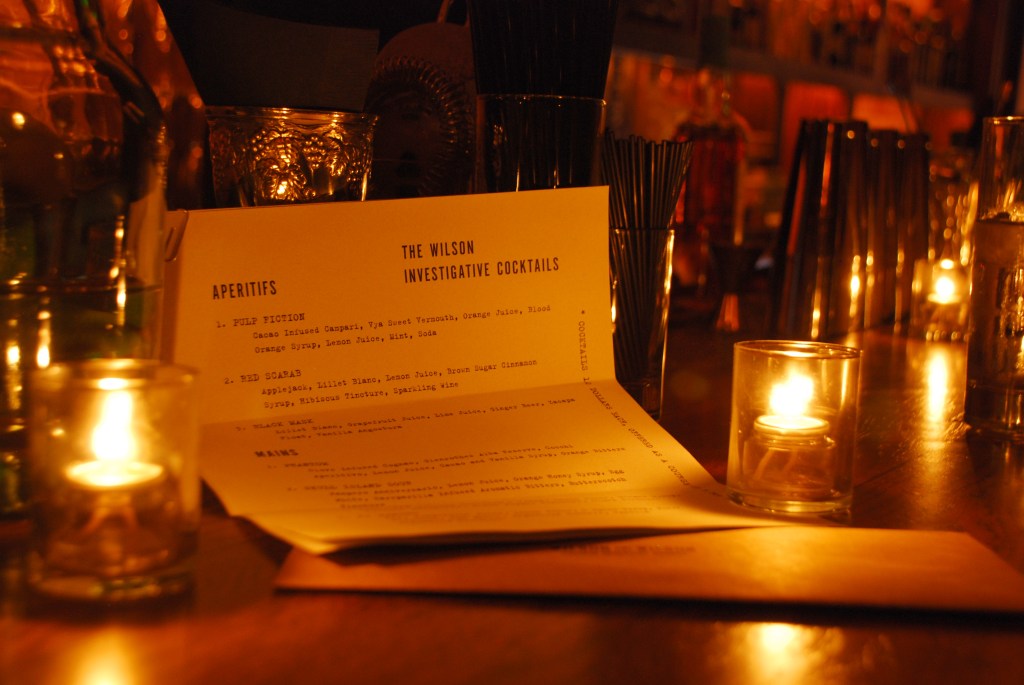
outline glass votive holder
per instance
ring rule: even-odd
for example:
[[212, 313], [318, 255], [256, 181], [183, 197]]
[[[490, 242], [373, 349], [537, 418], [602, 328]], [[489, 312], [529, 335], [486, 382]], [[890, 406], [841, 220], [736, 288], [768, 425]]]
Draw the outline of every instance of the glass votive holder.
[[970, 280], [967, 270], [958, 262], [952, 259], [931, 260], [923, 259], [915, 261], [911, 303], [911, 333], [929, 340], [957, 341], [963, 339], [966, 333], [970, 294]]
[[206, 108], [208, 124], [213, 187], [217, 207], [244, 207], [313, 202], [366, 200], [373, 155], [373, 139], [378, 116], [368, 113], [288, 108], [211, 106]]
[[853, 459], [855, 450], [860, 354], [858, 349], [827, 343], [765, 340], [735, 343], [734, 350], [731, 424], [726, 486], [731, 500], [750, 507], [786, 513], [831, 514], [848, 510], [852, 501], [853, 479]]
[[183, 593], [191, 588], [201, 509], [200, 484], [197, 459], [198, 431], [195, 373], [188, 368], [151, 361], [109, 359], [53, 365], [35, 372], [30, 379], [28, 476], [27, 485], [32, 529], [27, 571], [28, 587], [43, 595], [82, 600], [124, 601]]

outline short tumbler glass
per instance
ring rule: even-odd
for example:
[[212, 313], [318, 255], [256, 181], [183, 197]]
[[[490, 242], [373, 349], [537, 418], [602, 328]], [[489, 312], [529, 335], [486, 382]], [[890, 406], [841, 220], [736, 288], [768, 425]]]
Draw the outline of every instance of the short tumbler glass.
[[177, 594], [191, 588], [201, 504], [197, 457], [198, 431], [195, 374], [189, 368], [138, 360], [95, 360], [49, 366], [34, 373], [30, 390], [28, 492], [33, 526], [27, 572], [29, 586], [39, 594], [82, 600], [123, 601]]
[[858, 349], [827, 343], [769, 340], [741, 342], [734, 346], [732, 406], [727, 483], [730, 498], [737, 503], [761, 509], [787, 513], [831, 514], [848, 510], [852, 500], [860, 357]]
[[373, 139], [378, 117], [368, 113], [287, 108], [209, 106], [206, 110], [210, 131], [210, 149], [215, 200], [217, 207], [245, 207], [295, 203], [366, 200], [373, 155]]

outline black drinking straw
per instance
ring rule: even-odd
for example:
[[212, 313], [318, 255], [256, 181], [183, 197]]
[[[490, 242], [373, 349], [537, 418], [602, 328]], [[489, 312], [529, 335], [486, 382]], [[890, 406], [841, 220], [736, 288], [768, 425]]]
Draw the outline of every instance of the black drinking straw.
[[614, 355], [617, 379], [630, 388], [656, 372], [648, 367], [658, 359], [658, 346], [663, 344], [667, 313], [664, 300], [667, 295], [666, 280], [671, 272], [666, 268], [667, 252], [671, 244], [666, 235], [691, 159], [692, 143], [671, 141], [655, 143], [638, 136], [619, 139], [609, 130], [605, 133], [602, 153], [603, 180], [609, 187], [610, 253], [615, 293], [615, 320]]
[[690, 163], [692, 148], [691, 142], [663, 141], [656, 143], [634, 135], [627, 138], [616, 138], [613, 132], [607, 131], [605, 135], [602, 153], [602, 170], [604, 183], [609, 186], [609, 222], [611, 228], [639, 228], [664, 229], [669, 226]]

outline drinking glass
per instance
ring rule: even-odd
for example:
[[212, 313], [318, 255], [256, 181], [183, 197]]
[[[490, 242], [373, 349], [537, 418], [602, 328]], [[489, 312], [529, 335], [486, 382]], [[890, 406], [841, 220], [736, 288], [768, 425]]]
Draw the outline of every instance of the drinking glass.
[[373, 153], [373, 136], [378, 116], [370, 114], [326, 110], [262, 107], [207, 107], [210, 130], [210, 148], [215, 198], [218, 207], [257, 206], [303, 202], [360, 201], [366, 198]]
[[165, 122], [158, 99], [103, 35], [94, 3], [81, 0], [25, 0], [4, 4], [0, 12], [0, 344], [3, 348], [4, 372], [0, 392], [0, 515], [19, 515], [25, 510], [23, 482], [27, 373], [51, 363], [90, 358], [158, 356], [164, 257], [165, 169], [168, 150]]
[[965, 421], [977, 433], [1015, 441], [1024, 440], [1024, 269], [1024, 117], [985, 118], [978, 170], [978, 203], [974, 231], [974, 256], [969, 315], [967, 377], [965, 399]]
[[552, 95], [478, 95], [476, 142], [477, 192], [501, 192], [591, 186], [599, 183], [601, 140], [604, 131], [606, 102], [599, 98]]

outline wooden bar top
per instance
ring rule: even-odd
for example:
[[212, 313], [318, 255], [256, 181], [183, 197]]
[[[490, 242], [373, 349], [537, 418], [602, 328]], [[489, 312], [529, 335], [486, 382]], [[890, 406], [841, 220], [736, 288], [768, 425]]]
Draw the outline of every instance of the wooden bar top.
[[[288, 548], [242, 520], [230, 518], [208, 494], [202, 524], [196, 589], [192, 595], [161, 603], [128, 607], [80, 606], [43, 602], [24, 592], [21, 576], [25, 524], [0, 522], [0, 683], [149, 683], [255, 683], [671, 683], [1024, 683], [1024, 617], [668, 601], [274, 591], [273, 578]], [[854, 500], [849, 526], [966, 531], [1024, 573], [1024, 448], [971, 439], [961, 421], [966, 349], [958, 343], [927, 342], [884, 330], [871, 330], [841, 341], [864, 349]], [[663, 425], [719, 480], [724, 480], [728, 435], [733, 337], [682, 326], [670, 332]]]

